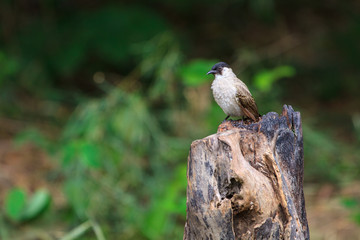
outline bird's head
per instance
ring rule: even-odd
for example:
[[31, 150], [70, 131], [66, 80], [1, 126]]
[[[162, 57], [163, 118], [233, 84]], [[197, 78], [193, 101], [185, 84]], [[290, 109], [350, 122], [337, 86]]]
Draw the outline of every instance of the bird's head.
[[223, 62], [218, 62], [220, 63], [216, 63], [207, 74], [207, 75], [212, 74], [217, 75], [221, 75], [223, 74], [223, 70], [226, 69], [231, 69], [229, 65], [227, 63]]

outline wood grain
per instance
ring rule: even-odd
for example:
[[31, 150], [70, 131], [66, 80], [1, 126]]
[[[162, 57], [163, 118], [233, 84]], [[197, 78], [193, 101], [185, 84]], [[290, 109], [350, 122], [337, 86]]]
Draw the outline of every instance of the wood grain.
[[218, 133], [192, 143], [188, 159], [187, 218], [184, 233], [184, 240], [208, 239], [309, 239], [309, 232], [307, 223], [303, 190], [303, 144], [300, 113], [294, 111], [291, 106], [284, 105], [282, 116], [272, 112], [262, 116], [259, 122], [246, 124], [239, 121], [225, 121], [218, 127]]

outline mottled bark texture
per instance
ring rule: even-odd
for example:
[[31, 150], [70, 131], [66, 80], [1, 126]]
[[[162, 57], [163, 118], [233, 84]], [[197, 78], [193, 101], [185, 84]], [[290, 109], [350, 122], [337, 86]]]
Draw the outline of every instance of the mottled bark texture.
[[215, 240], [248, 239], [309, 239], [309, 231], [306, 216], [303, 188], [303, 142], [300, 113], [294, 111], [292, 107], [284, 105], [282, 115], [272, 112], [263, 116], [259, 122], [253, 123], [241, 123], [241, 121], [225, 121], [219, 126], [218, 133], [192, 143], [188, 160], [187, 217], [184, 234], [184, 240], [211, 239]]

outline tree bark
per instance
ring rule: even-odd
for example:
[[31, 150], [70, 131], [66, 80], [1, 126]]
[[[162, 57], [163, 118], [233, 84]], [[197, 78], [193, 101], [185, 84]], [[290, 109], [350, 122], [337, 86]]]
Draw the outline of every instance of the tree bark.
[[235, 239], [309, 239], [309, 231], [306, 216], [303, 188], [303, 140], [300, 113], [294, 111], [292, 107], [284, 105], [282, 115], [272, 112], [263, 116], [259, 122], [253, 123], [241, 123], [241, 121], [224, 121], [219, 127], [217, 133], [192, 143], [188, 160], [187, 215], [183, 240], [211, 239], [215, 240], [220, 239], [228, 240]]

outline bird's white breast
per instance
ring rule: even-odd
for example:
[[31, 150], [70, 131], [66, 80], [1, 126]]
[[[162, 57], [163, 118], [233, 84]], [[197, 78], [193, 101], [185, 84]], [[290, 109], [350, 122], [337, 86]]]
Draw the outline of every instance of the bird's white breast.
[[232, 72], [228, 74], [225, 72], [223, 72], [223, 75], [216, 75], [211, 87], [213, 94], [214, 98], [218, 105], [222, 108], [225, 113], [225, 114], [236, 117], [240, 117], [244, 115], [236, 100], [237, 91], [238, 91], [236, 86], [235, 81], [239, 81], [236, 77]]

